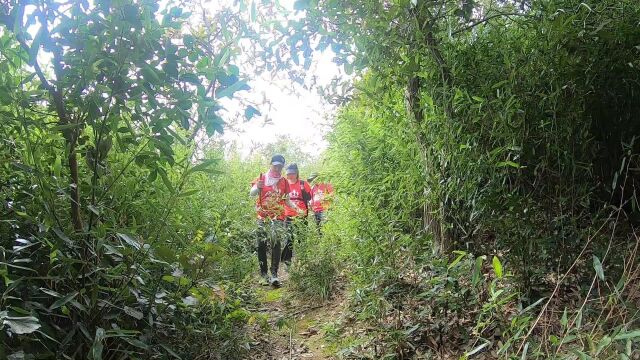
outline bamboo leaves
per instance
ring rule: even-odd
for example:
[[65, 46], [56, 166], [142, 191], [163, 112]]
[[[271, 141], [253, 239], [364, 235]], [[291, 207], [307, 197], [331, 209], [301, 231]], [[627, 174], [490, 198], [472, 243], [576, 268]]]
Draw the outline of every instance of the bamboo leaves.
[[492, 260], [492, 264], [494, 271], [495, 274], [499, 279], [503, 277], [503, 269], [502, 264], [498, 257], [496, 256], [494, 256]]
[[39, 329], [41, 325], [39, 321], [36, 317], [30, 316], [8, 316], [8, 311], [2, 311], [0, 314], [0, 322], [2, 323], [2, 327], [6, 327], [8, 331], [18, 335], [29, 334]]

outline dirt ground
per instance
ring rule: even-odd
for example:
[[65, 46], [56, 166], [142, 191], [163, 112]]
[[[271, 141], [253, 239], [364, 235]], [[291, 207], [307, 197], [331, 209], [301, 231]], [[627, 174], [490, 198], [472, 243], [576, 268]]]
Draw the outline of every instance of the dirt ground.
[[255, 289], [260, 301], [260, 307], [258, 311], [261, 320], [254, 323], [251, 333], [252, 341], [248, 359], [274, 359], [278, 360], [301, 359], [319, 360], [326, 359], [333, 359], [331, 347], [325, 339], [326, 326], [339, 317], [344, 305], [343, 296], [337, 295], [327, 301], [311, 303], [296, 299], [288, 282], [288, 275], [281, 270], [280, 275], [282, 286], [278, 288], [267, 286], [259, 286], [256, 281]]

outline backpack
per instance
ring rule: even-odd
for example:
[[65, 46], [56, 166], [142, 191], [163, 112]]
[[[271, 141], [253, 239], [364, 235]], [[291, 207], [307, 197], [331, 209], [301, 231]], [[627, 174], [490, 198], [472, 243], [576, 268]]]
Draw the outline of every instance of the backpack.
[[312, 196], [312, 195], [306, 191], [304, 186], [305, 182], [302, 180], [300, 180], [300, 184], [302, 195], [303, 200], [307, 206], [308, 209], [309, 205], [310, 200], [311, 202]]

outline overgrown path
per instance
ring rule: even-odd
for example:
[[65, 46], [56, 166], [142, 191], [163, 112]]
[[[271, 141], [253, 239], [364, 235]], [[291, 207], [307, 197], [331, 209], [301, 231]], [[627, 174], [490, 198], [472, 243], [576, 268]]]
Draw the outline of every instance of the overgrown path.
[[251, 331], [252, 341], [248, 359], [311, 359], [315, 360], [328, 359], [335, 359], [332, 355], [334, 351], [330, 343], [325, 340], [325, 332], [339, 316], [344, 306], [344, 296], [338, 295], [324, 302], [303, 300], [297, 298], [289, 283], [287, 274], [281, 271], [282, 286], [278, 288], [255, 285], [255, 291], [258, 296], [259, 304], [258, 315]]

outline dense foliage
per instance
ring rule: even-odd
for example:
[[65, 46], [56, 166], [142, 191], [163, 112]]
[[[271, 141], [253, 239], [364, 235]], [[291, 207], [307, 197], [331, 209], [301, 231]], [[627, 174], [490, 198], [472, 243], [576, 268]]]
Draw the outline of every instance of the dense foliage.
[[[311, 223], [297, 247], [288, 285], [304, 300], [327, 301], [346, 288], [349, 310], [324, 330], [340, 358], [632, 359], [638, 357], [640, 282], [637, 185], [640, 126], [640, 4], [633, 0], [495, 0], [294, 1], [295, 14], [285, 22], [278, 2], [239, 1], [212, 14], [200, 4], [126, 0], [61, 2], [0, 1], [0, 275], [3, 279], [0, 301], [0, 358], [186, 358], [244, 358], [252, 344], [248, 331], [259, 318], [252, 284], [256, 267], [254, 206], [247, 189], [275, 152], [301, 164], [302, 176], [318, 170], [322, 181], [331, 181], [338, 191], [321, 234]], [[225, 125], [223, 105], [238, 100], [237, 92], [250, 89], [241, 70], [283, 72], [306, 87], [314, 55], [331, 49], [349, 82], [320, 90], [339, 106], [324, 154], [306, 154], [294, 139], [281, 139], [242, 158], [239, 149], [217, 140]], [[260, 114], [256, 107], [235, 105], [247, 120]]]
[[[404, 358], [424, 354], [443, 357], [482, 353], [489, 357], [548, 358], [564, 354], [570, 358], [625, 358], [631, 355], [637, 327], [637, 201], [638, 118], [640, 7], [634, 1], [548, 1], [500, 2], [407, 1], [297, 2], [307, 15], [294, 26], [295, 31], [318, 40], [318, 48], [332, 46], [347, 73], [360, 70], [361, 76], [337, 117], [328, 152], [333, 179], [348, 210], [333, 219], [334, 240], [352, 269], [356, 312], [378, 327], [352, 342], [353, 351], [376, 358], [384, 356]], [[381, 349], [380, 336], [388, 341]]]
[[[2, 28], [0, 38], [1, 98], [0, 195], [0, 271], [3, 283], [0, 311], [2, 325], [0, 358], [81, 358], [238, 357], [247, 315], [240, 300], [249, 295], [241, 287], [253, 263], [238, 239], [248, 238], [240, 215], [249, 216], [250, 201], [237, 201], [239, 188], [215, 176], [226, 170], [220, 153], [200, 158], [194, 139], [222, 131], [220, 100], [248, 87], [234, 64], [239, 39], [249, 34], [241, 18], [228, 9], [212, 15], [201, 8], [192, 9], [205, 24], [193, 23], [193, 14], [183, 7], [152, 2], [110, 1], [62, 3], [50, 0], [31, 4], [23, 1], [0, 3]], [[233, 201], [224, 200], [223, 196], [235, 196]]]

